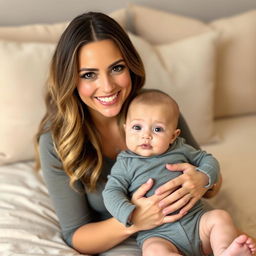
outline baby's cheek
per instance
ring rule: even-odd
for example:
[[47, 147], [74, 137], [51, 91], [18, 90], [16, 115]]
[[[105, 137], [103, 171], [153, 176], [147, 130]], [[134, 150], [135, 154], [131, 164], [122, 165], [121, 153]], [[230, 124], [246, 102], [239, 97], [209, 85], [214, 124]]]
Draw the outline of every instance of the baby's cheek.
[[130, 133], [127, 137], [126, 135], [126, 142], [127, 148], [133, 151], [136, 147], [137, 143], [135, 142], [139, 141], [135, 138], [137, 137], [131, 134]]

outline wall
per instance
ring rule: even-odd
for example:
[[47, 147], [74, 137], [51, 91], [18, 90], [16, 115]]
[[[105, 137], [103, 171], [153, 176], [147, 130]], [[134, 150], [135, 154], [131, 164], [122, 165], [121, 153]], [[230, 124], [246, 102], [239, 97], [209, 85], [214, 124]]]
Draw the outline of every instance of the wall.
[[43, 23], [60, 22], [70, 20], [77, 15], [89, 10], [100, 11], [108, 13], [108, 12], [125, 7], [130, 3], [136, 3], [176, 13], [198, 18], [202, 20], [207, 21], [217, 18], [231, 15], [253, 9], [256, 9], [256, 0], [0, 0], [0, 26], [21, 25], [35, 23]]

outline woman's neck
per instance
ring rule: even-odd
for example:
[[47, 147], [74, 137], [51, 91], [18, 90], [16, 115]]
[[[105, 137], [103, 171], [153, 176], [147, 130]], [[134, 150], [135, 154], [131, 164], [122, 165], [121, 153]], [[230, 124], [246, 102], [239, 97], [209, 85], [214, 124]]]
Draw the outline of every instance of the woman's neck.
[[117, 119], [116, 117], [110, 118], [108, 117], [98, 118], [92, 117], [93, 121], [99, 133], [101, 140], [101, 144], [103, 152], [103, 156], [104, 155], [112, 159], [115, 159], [117, 155], [121, 150], [125, 150], [126, 148], [125, 141], [121, 133], [120, 128], [118, 124]]
[[113, 128], [113, 127], [117, 126], [117, 121], [116, 117], [92, 117], [92, 120], [95, 126], [100, 133], [104, 133], [109, 131], [110, 132]]

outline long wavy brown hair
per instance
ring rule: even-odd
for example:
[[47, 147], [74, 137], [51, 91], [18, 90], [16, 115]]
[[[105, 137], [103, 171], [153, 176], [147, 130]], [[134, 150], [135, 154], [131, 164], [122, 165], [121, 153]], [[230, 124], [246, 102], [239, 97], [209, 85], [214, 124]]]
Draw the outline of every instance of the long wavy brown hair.
[[66, 172], [70, 179], [70, 185], [74, 188], [74, 184], [77, 180], [81, 180], [87, 187], [91, 191], [95, 190], [100, 177], [103, 162], [103, 158], [99, 136], [90, 116], [87, 106], [82, 101], [77, 92], [77, 84], [79, 76], [78, 67], [78, 59], [80, 48], [86, 44], [101, 40], [110, 39], [114, 41], [119, 48], [129, 69], [132, 83], [132, 89], [120, 113], [124, 111], [126, 105], [143, 85], [145, 80], [145, 75], [143, 63], [127, 34], [117, 22], [105, 14], [96, 12], [90, 12], [78, 16], [71, 22], [62, 35], [56, 47], [51, 63], [45, 98], [46, 108], [46, 113], [41, 122], [36, 137], [36, 169], [40, 169], [40, 161], [39, 144], [40, 136], [50, 131], [55, 149], [62, 164], [61, 168]]

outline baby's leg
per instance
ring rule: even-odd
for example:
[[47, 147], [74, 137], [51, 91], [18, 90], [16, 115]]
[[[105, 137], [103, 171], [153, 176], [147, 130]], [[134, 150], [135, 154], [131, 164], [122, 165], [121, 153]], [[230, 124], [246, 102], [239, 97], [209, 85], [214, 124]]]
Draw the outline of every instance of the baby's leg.
[[199, 228], [201, 241], [202, 239], [203, 251], [208, 255], [212, 250], [215, 256], [248, 256], [252, 255], [255, 251], [255, 244], [253, 240], [244, 235], [238, 237], [238, 232], [229, 214], [222, 210], [215, 210], [207, 212], [203, 215], [200, 221], [200, 226]]
[[181, 256], [178, 251], [176, 247], [169, 241], [165, 239], [158, 237], [152, 237], [145, 240], [142, 247], [142, 255], [145, 256]]

